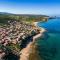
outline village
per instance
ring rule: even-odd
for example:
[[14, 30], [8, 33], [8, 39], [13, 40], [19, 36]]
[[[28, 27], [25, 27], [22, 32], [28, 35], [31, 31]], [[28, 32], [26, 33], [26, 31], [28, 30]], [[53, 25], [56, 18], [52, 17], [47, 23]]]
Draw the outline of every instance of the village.
[[[23, 49], [27, 43], [31, 41], [32, 41], [33, 36], [39, 33], [40, 29], [38, 29], [35, 27], [29, 24], [29, 25], [25, 23], [21, 22], [14, 21], [12, 22], [13, 21], [8, 21], [8, 25], [0, 26], [0, 45], [3, 45], [5, 48], [5, 46], [9, 46], [11, 44], [15, 45], [18, 44], [21, 48], [21, 45]], [[0, 49], [0, 52], [2, 52], [2, 49]]]
[[34, 30], [32, 25], [28, 25], [20, 22], [15, 22], [17, 21], [12, 22], [8, 21], [9, 25], [9, 26], [4, 27], [0, 27], [0, 44], [3, 44], [5, 46], [10, 43], [15, 44], [20, 43], [21, 40], [26, 38], [26, 37], [30, 35], [31, 37], [33, 31], [35, 34], [39, 33], [39, 31], [36, 27]]

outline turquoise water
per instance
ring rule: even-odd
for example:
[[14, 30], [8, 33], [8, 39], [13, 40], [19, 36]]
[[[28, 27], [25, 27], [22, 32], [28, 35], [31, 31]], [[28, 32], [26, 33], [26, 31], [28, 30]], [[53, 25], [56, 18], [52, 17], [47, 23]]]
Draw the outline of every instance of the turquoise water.
[[48, 36], [48, 39], [47, 37], [45, 38], [41, 38], [41, 39], [37, 41], [37, 43], [39, 54], [43, 59], [44, 60], [60, 60], [60, 19], [52, 19], [50, 20], [46, 21], [48, 22], [39, 22], [38, 25], [40, 27], [42, 27], [46, 29], [47, 31], [45, 35], [46, 36]]

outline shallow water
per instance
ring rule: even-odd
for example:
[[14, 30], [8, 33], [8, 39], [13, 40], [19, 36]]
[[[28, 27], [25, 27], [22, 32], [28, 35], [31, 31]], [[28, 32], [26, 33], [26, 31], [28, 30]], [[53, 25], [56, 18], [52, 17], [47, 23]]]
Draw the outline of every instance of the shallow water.
[[38, 26], [41, 27], [42, 27], [46, 29], [48, 31], [45, 33], [48, 33], [44, 36], [48, 35], [48, 39], [47, 37], [45, 38], [43, 38], [39, 40], [36, 42], [38, 47], [39, 54], [43, 59], [44, 60], [60, 60], [60, 19], [50, 19], [52, 20], [48, 20], [47, 22], [42, 22], [40, 23], [39, 21]]

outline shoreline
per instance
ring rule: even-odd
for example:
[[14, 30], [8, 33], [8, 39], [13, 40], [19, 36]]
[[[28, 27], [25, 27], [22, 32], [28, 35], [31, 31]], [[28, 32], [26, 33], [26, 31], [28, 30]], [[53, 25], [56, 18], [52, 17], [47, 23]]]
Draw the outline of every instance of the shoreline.
[[[38, 28], [38, 29], [40, 29], [40, 33], [34, 36], [33, 37], [33, 41], [29, 43], [26, 47], [27, 48], [21, 49], [23, 50], [19, 53], [21, 53], [20, 58], [20, 60], [34, 60], [32, 59], [34, 58], [30, 59], [29, 58], [32, 53], [33, 57], [36, 51], [33, 53], [33, 50], [36, 50], [35, 45], [35, 43], [36, 39], [40, 38], [46, 30], [45, 29], [41, 27], [39, 28], [37, 26], [37, 23], [39, 22], [34, 22], [34, 24], [33, 22], [34, 26]], [[38, 60], [38, 57], [35, 58]], [[33, 48], [32, 49], [32, 47], [33, 47]], [[38, 54], [37, 53], [37, 55], [38, 55]]]
[[38, 27], [37, 26], [38, 22], [34, 22], [34, 24], [33, 22], [34, 26]]
[[33, 41], [37, 40], [36, 39], [41, 37], [46, 30], [44, 28], [40, 27], [38, 27], [37, 23], [38, 25], [38, 22], [34, 22], [34, 24], [39, 30], [40, 28], [40, 33], [36, 35], [33, 37]]

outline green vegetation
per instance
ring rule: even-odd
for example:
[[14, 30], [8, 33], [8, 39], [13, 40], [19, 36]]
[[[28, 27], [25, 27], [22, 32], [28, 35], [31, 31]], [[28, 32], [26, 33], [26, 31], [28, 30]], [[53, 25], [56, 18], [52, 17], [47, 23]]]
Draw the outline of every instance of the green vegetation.
[[5, 13], [7, 14], [2, 13], [4, 14], [0, 14], [0, 23], [4, 23], [4, 24], [8, 22], [6, 21], [13, 20], [11, 21], [15, 20], [20, 21], [27, 22], [31, 23], [35, 21], [48, 21], [46, 20], [50, 17], [49, 16], [41, 15], [21, 15], [15, 14], [11, 14]]

